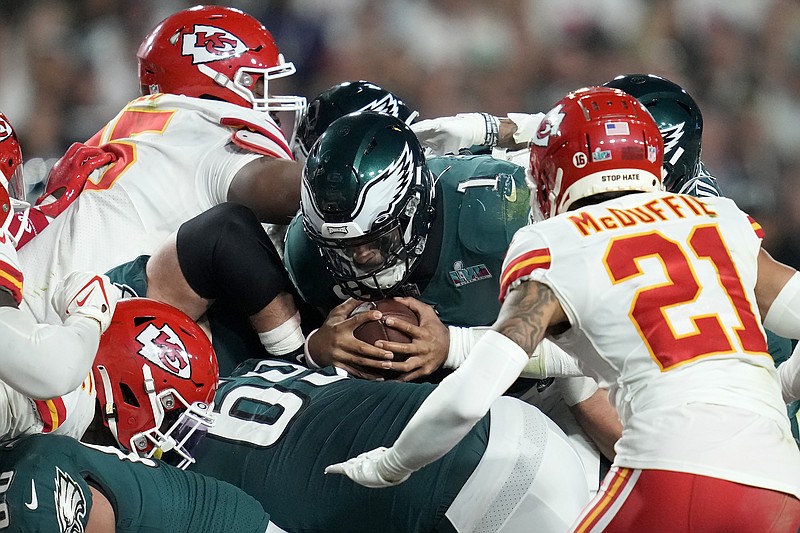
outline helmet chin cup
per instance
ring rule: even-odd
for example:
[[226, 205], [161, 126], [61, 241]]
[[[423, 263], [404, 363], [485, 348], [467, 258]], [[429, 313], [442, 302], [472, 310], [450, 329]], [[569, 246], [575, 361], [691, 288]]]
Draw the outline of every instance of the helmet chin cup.
[[[149, 449], [145, 456], [150, 457], [155, 457], [166, 460], [183, 470], [195, 461], [191, 453], [205, 436], [214, 423], [212, 405], [201, 402], [195, 402], [189, 406], [181, 413], [180, 417], [163, 432], [156, 429], [136, 435], [131, 440], [136, 449], [142, 449], [138, 443], [144, 441], [144, 447]], [[165, 456], [169, 453], [173, 453], [174, 457]]]

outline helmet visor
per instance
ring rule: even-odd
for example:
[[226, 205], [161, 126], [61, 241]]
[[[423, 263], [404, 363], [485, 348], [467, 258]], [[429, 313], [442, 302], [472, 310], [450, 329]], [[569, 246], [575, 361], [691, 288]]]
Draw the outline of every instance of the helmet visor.
[[341, 240], [332, 246], [328, 245], [322, 247], [323, 256], [336, 275], [348, 278], [358, 278], [364, 276], [369, 276], [405, 260], [405, 248], [399, 226], [395, 225], [386, 231], [368, 235], [359, 239]]
[[399, 225], [395, 224], [383, 231], [355, 239], [349, 239], [317, 241], [327, 266], [336, 281], [347, 294], [355, 298], [366, 300], [375, 300], [385, 298], [407, 278], [411, 270], [412, 259], [409, 255], [407, 244], [403, 238]]
[[[195, 402], [184, 409], [177, 409], [167, 412], [160, 427], [140, 434], [133, 438], [144, 438], [153, 446], [146, 455], [150, 457], [156, 456], [180, 468], [184, 469], [194, 462], [192, 452], [202, 440], [213, 423], [211, 406], [202, 402]], [[167, 452], [173, 452], [166, 456]]]
[[24, 203], [26, 198], [26, 189], [23, 176], [23, 165], [21, 164], [15, 168], [14, 172], [9, 181], [8, 188], [9, 196]]

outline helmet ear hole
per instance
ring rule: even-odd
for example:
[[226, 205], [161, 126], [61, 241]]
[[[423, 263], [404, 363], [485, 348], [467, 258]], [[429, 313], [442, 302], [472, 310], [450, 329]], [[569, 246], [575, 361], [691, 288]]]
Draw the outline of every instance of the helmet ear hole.
[[126, 383], [121, 383], [119, 384], [122, 397], [122, 401], [126, 404], [139, 409], [140, 405], [139, 402], [132, 390]]

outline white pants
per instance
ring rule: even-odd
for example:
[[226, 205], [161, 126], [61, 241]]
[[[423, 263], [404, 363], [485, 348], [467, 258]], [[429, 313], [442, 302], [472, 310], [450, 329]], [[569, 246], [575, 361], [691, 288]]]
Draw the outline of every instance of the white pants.
[[590, 497], [583, 465], [564, 432], [536, 408], [515, 398], [501, 397], [492, 405], [490, 432], [487, 448], [479, 464], [447, 511], [446, 516], [459, 533], [510, 533], [535, 531], [545, 533], [565, 533], [588, 502]]
[[585, 431], [573, 414], [567, 403], [563, 400], [559, 386], [559, 381], [566, 379], [583, 379], [581, 378], [560, 378], [542, 392], [538, 392], [535, 387], [521, 396], [520, 399], [536, 407], [561, 428], [567, 436], [571, 444], [578, 454], [583, 464], [591, 497], [595, 495], [599, 489], [600, 483], [603, 477], [601, 473], [601, 452], [593, 440]]

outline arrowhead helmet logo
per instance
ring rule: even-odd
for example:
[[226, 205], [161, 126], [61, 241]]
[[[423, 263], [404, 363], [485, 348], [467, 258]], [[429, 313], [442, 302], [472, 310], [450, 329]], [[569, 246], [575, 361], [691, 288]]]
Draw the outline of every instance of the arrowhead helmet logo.
[[550, 110], [544, 117], [543, 117], [538, 129], [531, 142], [533, 144], [537, 146], [544, 147], [548, 145], [550, 136], [558, 132], [561, 123], [565, 117], [565, 113], [562, 112], [563, 104], [561, 104]]
[[182, 55], [192, 57], [193, 64], [205, 63], [228, 59], [249, 50], [241, 39], [228, 31], [217, 27], [202, 25], [195, 25], [193, 33], [183, 35], [182, 46]]
[[0, 142], [8, 138], [13, 134], [13, 130], [10, 124], [0, 115]]
[[179, 336], [166, 324], [159, 328], [150, 322], [145, 329], [137, 335], [136, 339], [142, 346], [138, 353], [146, 359], [164, 370], [186, 380], [191, 377], [191, 365], [189, 357], [184, 345]]

